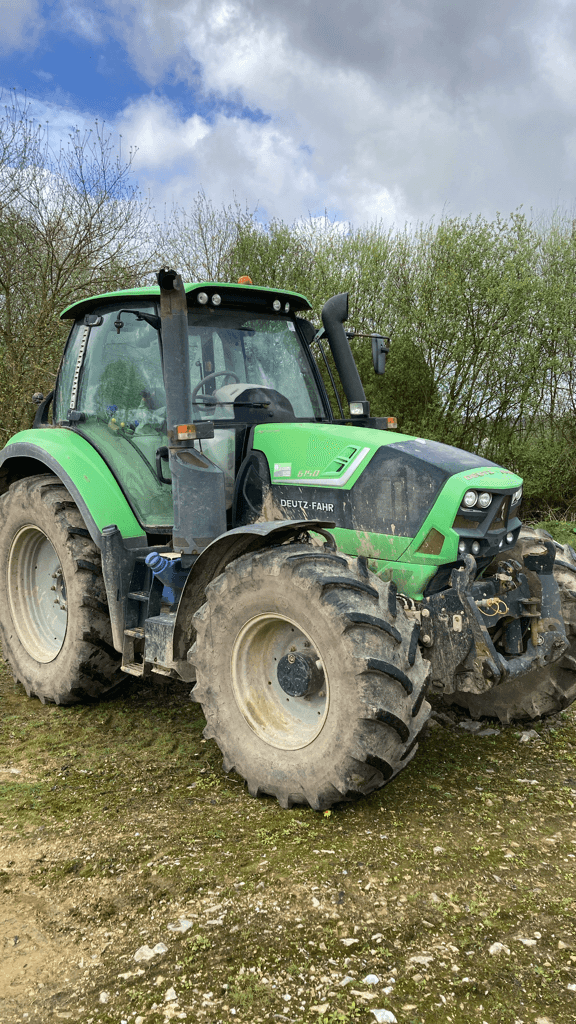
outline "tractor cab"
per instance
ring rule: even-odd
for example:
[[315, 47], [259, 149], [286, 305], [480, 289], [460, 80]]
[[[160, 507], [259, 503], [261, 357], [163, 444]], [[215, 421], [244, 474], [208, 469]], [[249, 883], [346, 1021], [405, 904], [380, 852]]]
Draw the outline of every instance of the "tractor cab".
[[[97, 449], [131, 498], [135, 513], [148, 533], [162, 533], [173, 526], [173, 499], [169, 464], [166, 386], [172, 387], [173, 357], [167, 374], [170, 353], [163, 351], [158, 287], [86, 299], [64, 311], [63, 317], [75, 319], [61, 365], [54, 403], [54, 423], [73, 427]], [[305, 297], [242, 285], [201, 285], [187, 285], [188, 366], [176, 366], [177, 375], [189, 379], [192, 418], [195, 423], [214, 423], [213, 436], [200, 440], [201, 451], [224, 473], [225, 501], [230, 520], [236, 474], [245, 454], [248, 434], [252, 425], [273, 422], [316, 422], [332, 418], [316, 366], [294, 312], [310, 307]]]

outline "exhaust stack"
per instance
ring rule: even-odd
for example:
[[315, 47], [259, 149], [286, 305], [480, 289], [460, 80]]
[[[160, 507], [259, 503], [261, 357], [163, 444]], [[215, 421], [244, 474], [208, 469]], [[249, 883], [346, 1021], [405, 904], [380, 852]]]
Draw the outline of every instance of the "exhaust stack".
[[163, 372], [166, 396], [169, 463], [171, 473], [174, 514], [173, 548], [182, 552], [182, 564], [185, 569], [208, 544], [227, 529], [224, 475], [221, 469], [194, 447], [194, 437], [214, 437], [213, 422], [192, 423], [187, 307], [186, 295], [181, 277], [174, 270], [162, 269], [157, 274], [160, 291]]
[[[334, 360], [347, 400], [350, 405], [362, 405], [362, 416], [369, 416], [369, 406], [350, 346], [342, 325], [348, 318], [348, 293], [341, 293], [330, 298], [325, 304], [322, 310], [322, 321]], [[358, 411], [354, 410], [354, 415], [358, 415]]]

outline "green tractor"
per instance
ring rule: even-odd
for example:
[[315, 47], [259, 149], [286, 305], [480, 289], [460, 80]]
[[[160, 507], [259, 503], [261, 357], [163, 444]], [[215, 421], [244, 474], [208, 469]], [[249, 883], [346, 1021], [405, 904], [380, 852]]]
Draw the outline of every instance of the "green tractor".
[[[0, 634], [4, 656], [28, 694], [60, 705], [99, 697], [126, 677], [156, 673], [194, 683], [192, 698], [201, 704], [207, 723], [204, 734], [219, 744], [226, 770], [237, 769], [252, 795], [272, 794], [284, 808], [303, 802], [318, 810], [375, 791], [411, 761], [430, 711], [429, 692], [478, 716], [528, 718], [565, 708], [576, 696], [576, 674], [561, 608], [576, 600], [576, 563], [569, 548], [558, 552], [550, 537], [520, 530], [521, 478], [485, 459], [442, 444], [395, 432], [393, 420], [372, 418], [343, 325], [348, 315], [347, 295], [333, 296], [323, 308], [321, 332], [301, 315], [311, 307], [302, 294], [244, 284], [184, 284], [175, 271], [161, 270], [156, 285], [76, 301], [61, 316], [73, 322], [53, 394], [38, 399], [34, 428], [16, 434], [0, 454], [0, 567], [4, 597], [0, 610]], [[350, 410], [335, 419], [323, 380], [331, 375], [323, 341], [327, 342]], [[387, 338], [371, 336], [375, 372], [384, 373]]]

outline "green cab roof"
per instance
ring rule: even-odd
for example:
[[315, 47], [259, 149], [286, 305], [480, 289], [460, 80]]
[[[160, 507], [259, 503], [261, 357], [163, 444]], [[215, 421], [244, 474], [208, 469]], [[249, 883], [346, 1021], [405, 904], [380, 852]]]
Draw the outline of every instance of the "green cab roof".
[[[263, 311], [268, 310], [272, 311], [272, 302], [278, 298], [284, 307], [288, 302], [291, 312], [311, 309], [311, 305], [304, 295], [287, 290], [232, 283], [201, 282], [184, 284], [189, 306], [201, 309], [205, 307], [194, 301], [198, 292], [207, 291], [209, 298], [209, 304], [212, 295], [216, 292], [220, 295], [224, 306], [231, 304], [249, 307]], [[149, 286], [105, 293], [82, 299], [65, 308], [60, 315], [60, 319], [77, 319], [97, 306], [107, 303], [115, 303], [119, 300], [150, 299], [159, 299], [160, 289], [158, 285]]]

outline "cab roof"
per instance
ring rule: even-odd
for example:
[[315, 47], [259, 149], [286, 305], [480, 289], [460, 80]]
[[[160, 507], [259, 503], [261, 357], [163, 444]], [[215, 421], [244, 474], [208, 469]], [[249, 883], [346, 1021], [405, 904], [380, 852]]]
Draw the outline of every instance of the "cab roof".
[[[268, 311], [273, 312], [273, 303], [275, 299], [280, 300], [282, 310], [288, 302], [290, 312], [312, 309], [305, 296], [288, 290], [230, 283], [201, 282], [199, 283], [186, 283], [184, 287], [189, 307], [202, 309], [207, 307], [214, 308], [211, 300], [214, 293], [220, 295], [222, 302], [221, 307], [237, 306], [263, 312]], [[108, 303], [115, 304], [120, 300], [135, 300], [139, 299], [158, 300], [160, 296], [160, 287], [156, 285], [104, 293], [82, 299], [65, 308], [60, 315], [60, 319], [76, 319], [91, 311], [96, 306], [100, 306]], [[208, 295], [208, 303], [204, 306], [197, 302], [197, 293], [205, 291]]]

